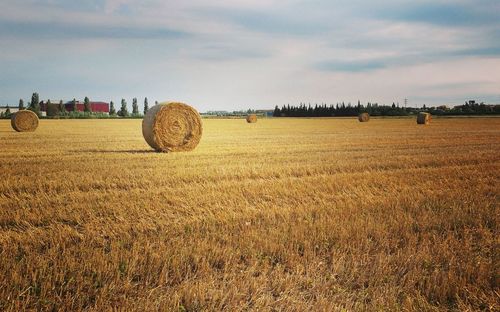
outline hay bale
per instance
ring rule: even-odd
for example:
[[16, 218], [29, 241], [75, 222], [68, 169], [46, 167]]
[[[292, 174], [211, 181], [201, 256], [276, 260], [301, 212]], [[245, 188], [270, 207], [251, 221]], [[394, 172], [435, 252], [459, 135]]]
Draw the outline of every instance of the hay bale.
[[424, 112], [420, 112], [417, 117], [417, 124], [421, 124], [428, 125], [431, 121], [432, 117], [430, 113]]
[[370, 118], [370, 115], [367, 113], [365, 112], [358, 115], [358, 120], [361, 122], [368, 122]]
[[151, 147], [157, 151], [162, 152], [189, 151], [194, 149], [198, 144], [202, 135], [202, 124], [200, 115], [196, 110], [187, 104], [175, 102], [165, 102], [156, 105], [149, 109], [144, 118], [142, 124], [142, 129], [143, 135], [146, 141]]
[[247, 123], [255, 123], [257, 122], [257, 118], [256, 114], [251, 114], [247, 115], [246, 119]]
[[32, 111], [28, 110], [20, 110], [11, 116], [11, 125], [14, 130], [18, 132], [32, 132], [36, 130], [38, 126], [39, 122], [39, 118], [38, 118], [37, 114]]

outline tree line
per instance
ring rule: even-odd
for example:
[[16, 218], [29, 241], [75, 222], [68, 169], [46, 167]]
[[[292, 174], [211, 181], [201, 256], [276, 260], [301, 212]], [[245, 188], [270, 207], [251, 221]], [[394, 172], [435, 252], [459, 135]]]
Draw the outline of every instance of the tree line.
[[[31, 100], [26, 107], [23, 99], [19, 99], [18, 109], [20, 110], [27, 109], [33, 111], [39, 116], [41, 116], [41, 106], [44, 104], [48, 115], [53, 116], [64, 116], [72, 118], [82, 118], [94, 116], [95, 117], [104, 117], [102, 113], [92, 111], [92, 106], [89, 97], [85, 96], [83, 103], [84, 108], [82, 113], [78, 108], [78, 102], [75, 98], [71, 101], [69, 107], [60, 100], [59, 103], [51, 103], [50, 99], [45, 103], [41, 101], [38, 93], [34, 92], [31, 97]], [[132, 112], [129, 112], [126, 99], [122, 99], [120, 108], [117, 110], [113, 101], [110, 101], [109, 106], [109, 116], [114, 117], [141, 117], [146, 114], [149, 109], [149, 105], [147, 97], [145, 96], [142, 114], [140, 112], [137, 98], [132, 98]], [[8, 105], [6, 111], [1, 113], [0, 118], [10, 118], [11, 114], [9, 106]], [[159, 104], [156, 100], [154, 104]]]
[[276, 106], [273, 113], [273, 117], [321, 117], [344, 116], [356, 116], [363, 112], [367, 112], [371, 115], [376, 116], [402, 116], [410, 114], [411, 111], [394, 103], [390, 106], [386, 105], [381, 105], [369, 103], [365, 106], [358, 101], [358, 104], [353, 106], [350, 102], [346, 105], [344, 102], [334, 105], [332, 104], [328, 105], [324, 103], [322, 104], [316, 104], [313, 106], [310, 104], [301, 103], [297, 106], [291, 105], [284, 105], [280, 108]]
[[335, 105], [319, 104], [314, 105], [302, 103], [296, 106], [292, 105], [283, 105], [282, 107], [276, 106], [273, 113], [273, 117], [330, 117], [334, 116], [339, 117], [357, 116], [361, 113], [368, 113], [373, 116], [406, 116], [417, 113], [421, 111], [425, 111], [435, 115], [489, 115], [500, 114], [500, 105], [487, 105], [483, 103], [476, 103], [473, 101], [466, 102], [465, 105], [461, 105], [450, 108], [444, 106], [428, 107], [424, 104], [422, 108], [406, 107], [402, 107], [398, 104], [394, 103], [391, 105], [383, 105], [368, 102], [365, 106], [358, 101], [357, 105], [346, 104], [343, 102]]

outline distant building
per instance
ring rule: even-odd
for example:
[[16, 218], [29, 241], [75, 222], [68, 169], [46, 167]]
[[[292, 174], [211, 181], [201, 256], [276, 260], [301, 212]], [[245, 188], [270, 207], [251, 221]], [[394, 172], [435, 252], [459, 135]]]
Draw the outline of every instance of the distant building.
[[0, 106], [0, 113], [5, 113], [7, 110], [8, 108], [10, 111], [10, 113], [14, 113], [19, 111], [18, 106], [13, 107], [9, 106]]
[[[92, 112], [109, 114], [109, 108], [110, 104], [106, 102], [92, 102], [91, 100], [90, 104], [91, 110]], [[73, 101], [69, 101], [64, 104], [67, 112], [72, 111], [73, 111]], [[77, 109], [78, 111], [83, 112], [84, 110], [84, 102], [80, 101], [76, 101]]]
[[256, 110], [255, 113], [258, 114], [268, 117], [272, 117], [274, 112], [274, 110]]
[[[40, 110], [43, 114], [44, 111], [48, 116], [53, 116], [59, 114], [59, 104], [62, 100], [56, 100], [54, 101], [50, 100], [50, 106], [46, 103], [49, 101], [41, 102], [40, 105]], [[105, 102], [90, 102], [91, 112], [98, 113], [109, 114], [109, 103]], [[73, 111], [73, 101], [68, 101], [63, 104], [67, 113]], [[76, 101], [77, 109], [80, 112], [84, 112], [84, 102], [80, 101]]]

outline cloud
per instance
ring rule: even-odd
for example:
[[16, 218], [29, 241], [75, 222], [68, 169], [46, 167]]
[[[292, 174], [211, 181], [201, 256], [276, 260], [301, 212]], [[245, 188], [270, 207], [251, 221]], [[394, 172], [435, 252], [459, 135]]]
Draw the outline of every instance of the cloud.
[[112, 13], [127, 10], [129, 9], [129, 2], [131, 1], [123, 0], [106, 0], [105, 3], [105, 12], [109, 14], [110, 13]]
[[328, 30], [328, 26], [325, 20], [320, 20], [312, 21], [306, 16], [300, 15], [295, 12], [291, 15], [290, 12], [276, 10], [237, 9], [235, 8], [200, 8], [192, 11], [195, 15], [207, 18], [227, 22], [247, 30], [269, 34], [280, 34], [302, 36], [324, 33]]
[[82, 23], [78, 21], [71, 23], [55, 21], [0, 21], [0, 38], [10, 38], [45, 39], [70, 40], [74, 40], [92, 38], [115, 39], [124, 39], [128, 38], [141, 39], [175, 39], [188, 37], [190, 34], [180, 30], [156, 27], [134, 27], [126, 25], [105, 25]]
[[386, 68], [388, 65], [386, 61], [382, 60], [361, 60], [357, 61], [330, 61], [320, 62], [314, 66], [320, 70], [339, 72], [352, 72], [352, 73], [373, 71], [374, 70]]
[[268, 58], [272, 56], [272, 52], [264, 48], [254, 47], [249, 47], [247, 48], [230, 44], [212, 44], [210, 45], [202, 45], [201, 47], [194, 49], [189, 52], [189, 55], [199, 60], [212, 61], [239, 61], [245, 59], [255, 59]]
[[449, 56], [479, 56], [496, 57], [500, 57], [500, 45], [497, 41], [496, 45], [487, 46], [481, 47], [473, 47], [471, 48], [454, 51], [449, 54]]
[[405, 53], [401, 52], [389, 57], [384, 57], [368, 59], [361, 59], [346, 61], [332, 60], [313, 63], [312, 67], [319, 70], [337, 72], [346, 72], [359, 73], [394, 67], [407, 67], [421, 64], [436, 63], [446, 61], [468, 58], [489, 57], [500, 58], [500, 43], [496, 45], [447, 50], [443, 50], [412, 52]]
[[441, 2], [437, 1], [432, 3], [415, 2], [399, 6], [388, 7], [386, 6], [374, 11], [374, 16], [379, 18], [393, 20], [409, 22], [427, 23], [445, 26], [458, 26], [462, 27], [477, 26], [488, 26], [493, 23], [499, 25], [498, 13], [500, 10], [500, 3], [492, 1], [480, 1], [472, 1], [462, 2], [458, 1], [454, 3], [448, 2]]

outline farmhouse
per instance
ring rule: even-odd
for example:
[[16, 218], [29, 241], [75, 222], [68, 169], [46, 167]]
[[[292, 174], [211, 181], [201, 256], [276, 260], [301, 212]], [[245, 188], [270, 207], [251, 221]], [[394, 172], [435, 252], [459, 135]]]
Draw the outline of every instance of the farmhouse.
[[[40, 108], [41, 112], [45, 112], [49, 116], [53, 116], [57, 115], [60, 111], [60, 104], [61, 100], [50, 100], [50, 105], [47, 104], [49, 100], [40, 102]], [[91, 112], [98, 113], [109, 114], [109, 103], [105, 102], [90, 102]], [[66, 112], [70, 112], [74, 110], [73, 105], [73, 101], [69, 101], [65, 102], [63, 100], [63, 104]], [[84, 102], [80, 101], [76, 101], [77, 111], [82, 112], [84, 111]]]
[[[105, 102], [92, 102], [91, 100], [90, 105], [92, 112], [103, 113], [109, 114], [109, 103]], [[76, 101], [77, 109], [78, 111], [83, 112], [84, 110], [84, 102], [80, 101]], [[64, 104], [65, 105], [66, 111], [72, 111], [73, 109], [73, 101], [69, 101]]]

